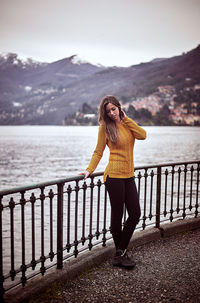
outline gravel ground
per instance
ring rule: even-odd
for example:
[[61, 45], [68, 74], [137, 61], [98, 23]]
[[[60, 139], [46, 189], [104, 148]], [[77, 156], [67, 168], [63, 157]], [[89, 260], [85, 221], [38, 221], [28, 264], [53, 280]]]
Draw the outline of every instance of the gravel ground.
[[39, 296], [32, 298], [29, 303], [49, 302], [54, 303], [62, 302], [71, 303], [84, 303], [88, 302], [111, 303], [119, 302], [123, 303], [146, 302], [159, 303], [174, 302], [178, 303], [193, 302], [200, 302], [200, 229], [180, 234], [163, 239], [135, 248], [130, 252], [134, 258], [137, 264], [134, 269], [128, 270], [112, 266], [112, 260], [108, 260], [100, 266], [93, 269], [72, 280], [60, 283], [56, 283], [51, 289]]

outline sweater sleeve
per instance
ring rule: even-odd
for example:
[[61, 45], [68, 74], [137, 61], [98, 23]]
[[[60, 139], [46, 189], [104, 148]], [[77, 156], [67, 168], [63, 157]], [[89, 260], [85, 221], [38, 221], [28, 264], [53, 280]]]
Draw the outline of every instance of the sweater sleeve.
[[102, 125], [100, 125], [99, 128], [97, 143], [97, 144], [91, 159], [89, 165], [86, 170], [91, 174], [93, 173], [101, 159], [106, 145], [106, 135], [105, 133]]
[[122, 120], [125, 125], [127, 125], [127, 127], [131, 130], [133, 134], [136, 139], [142, 140], [146, 139], [146, 131], [141, 127], [134, 121], [130, 118], [126, 116], [123, 120]]

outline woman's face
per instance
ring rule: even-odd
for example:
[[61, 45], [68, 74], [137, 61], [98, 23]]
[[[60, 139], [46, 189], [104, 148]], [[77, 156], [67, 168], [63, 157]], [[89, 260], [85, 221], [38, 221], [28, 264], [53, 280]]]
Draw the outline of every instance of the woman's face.
[[118, 123], [119, 121], [120, 123], [119, 108], [117, 106], [111, 103], [108, 103], [106, 106], [106, 112], [109, 118]]

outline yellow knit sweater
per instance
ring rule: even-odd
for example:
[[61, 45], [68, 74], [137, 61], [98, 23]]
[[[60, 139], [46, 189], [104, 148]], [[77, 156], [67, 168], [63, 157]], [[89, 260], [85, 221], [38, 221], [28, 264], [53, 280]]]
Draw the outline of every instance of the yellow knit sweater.
[[99, 130], [97, 144], [89, 164], [87, 171], [91, 174], [93, 173], [102, 157], [105, 148], [107, 143], [110, 150], [109, 162], [105, 170], [104, 175], [104, 183], [108, 175], [112, 178], [129, 178], [134, 176], [133, 151], [135, 139], [142, 140], [146, 138], [146, 132], [143, 128], [136, 124], [133, 120], [126, 116], [121, 122], [122, 123], [117, 124], [118, 132], [118, 140], [116, 144], [112, 143], [108, 138], [106, 134], [102, 125], [99, 126]]

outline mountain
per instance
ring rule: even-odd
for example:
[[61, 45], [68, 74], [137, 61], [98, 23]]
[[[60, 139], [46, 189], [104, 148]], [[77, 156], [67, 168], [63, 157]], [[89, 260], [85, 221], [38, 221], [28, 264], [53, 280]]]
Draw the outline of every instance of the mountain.
[[6, 57], [0, 56], [0, 94], [1, 92], [0, 103], [1, 112], [0, 123], [4, 124], [61, 124], [64, 115], [78, 108], [71, 103], [71, 97], [70, 86], [74, 83], [76, 83], [83, 79], [88, 77], [99, 71], [106, 69], [103, 67], [95, 66], [88, 63], [74, 63], [76, 56], [72, 56], [49, 64], [45, 63], [39, 64], [33, 61], [22, 62], [16, 54], [8, 54]]
[[61, 124], [66, 116], [80, 109], [84, 103], [96, 106], [104, 95], [113, 94], [124, 103], [144, 97], [156, 92], [160, 86], [168, 85], [173, 86], [177, 94], [186, 88], [191, 87], [200, 83], [200, 46], [184, 54], [170, 58], [158, 58], [146, 63], [135, 65], [128, 67], [112, 67], [96, 66], [86, 62], [80, 62], [75, 55], [52, 63], [41, 63], [31, 60], [23, 61], [18, 58], [17, 54], [8, 54], [5, 56], [0, 55], [0, 124]]

